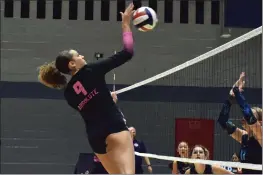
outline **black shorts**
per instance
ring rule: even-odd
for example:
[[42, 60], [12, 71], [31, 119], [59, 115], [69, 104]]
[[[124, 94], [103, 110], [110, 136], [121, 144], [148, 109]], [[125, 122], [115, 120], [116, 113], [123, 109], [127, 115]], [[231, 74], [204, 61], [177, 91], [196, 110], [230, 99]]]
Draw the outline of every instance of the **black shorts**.
[[105, 154], [107, 145], [106, 144], [106, 139], [110, 134], [117, 133], [123, 131], [128, 131], [128, 128], [125, 123], [123, 119], [119, 119], [117, 120], [109, 120], [101, 122], [94, 122], [89, 123], [89, 126], [87, 126], [87, 132], [89, 143], [95, 154], [96, 153], [101, 154]]

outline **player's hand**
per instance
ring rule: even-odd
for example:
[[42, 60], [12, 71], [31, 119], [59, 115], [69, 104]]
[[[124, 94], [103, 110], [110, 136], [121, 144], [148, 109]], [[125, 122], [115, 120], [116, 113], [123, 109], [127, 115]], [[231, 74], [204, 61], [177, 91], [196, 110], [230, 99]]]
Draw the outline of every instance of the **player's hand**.
[[[245, 72], [241, 72], [240, 76], [236, 83], [235, 83], [233, 87], [236, 87], [234, 86], [238, 87], [240, 92], [243, 92], [244, 91], [245, 81]], [[230, 91], [230, 96], [235, 97], [233, 90], [232, 88]]]
[[151, 175], [152, 174], [152, 170], [153, 171], [151, 166], [148, 166], [148, 171]]
[[240, 75], [238, 82], [239, 83], [238, 86], [240, 92], [243, 92], [245, 90], [243, 89], [245, 85], [245, 72], [242, 72]]
[[117, 96], [116, 92], [111, 92], [111, 96], [112, 96], [114, 102], [116, 103], [118, 99]]
[[120, 13], [122, 17], [122, 24], [125, 25], [130, 25], [130, 24], [134, 10], [133, 11], [134, 7], [133, 3], [130, 3], [129, 5], [124, 12], [120, 12]]

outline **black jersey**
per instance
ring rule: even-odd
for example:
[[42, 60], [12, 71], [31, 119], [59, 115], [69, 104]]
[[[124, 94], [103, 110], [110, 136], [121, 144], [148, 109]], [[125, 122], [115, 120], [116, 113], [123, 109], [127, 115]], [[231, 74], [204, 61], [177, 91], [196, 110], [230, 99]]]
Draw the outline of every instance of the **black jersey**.
[[[242, 136], [242, 138], [241, 147], [239, 155], [240, 161], [243, 163], [262, 164], [262, 148], [260, 144], [258, 142], [254, 137], [250, 137], [250, 139], [247, 134], [246, 134]], [[251, 170], [247, 169], [242, 169], [242, 173], [245, 174], [262, 174], [262, 171]]]
[[115, 68], [123, 64], [132, 58], [133, 54], [125, 50], [123, 50], [109, 58], [100, 60], [94, 63], [87, 64], [82, 68], [72, 77], [67, 86], [64, 92], [64, 95], [69, 105], [80, 112], [87, 125], [91, 122], [101, 121], [105, 120], [110, 119], [115, 116], [122, 116], [120, 111], [114, 102], [108, 89], [105, 80], [105, 74]]
[[181, 162], [177, 161], [177, 167], [179, 174], [185, 174], [186, 171], [190, 168], [191, 168], [191, 164], [185, 162]]
[[[203, 173], [200, 174], [212, 174], [213, 174], [212, 167], [211, 165], [207, 165], [206, 163], [205, 168], [205, 169]], [[197, 172], [194, 165], [192, 166], [191, 166], [190, 170], [190, 174], [198, 174], [200, 173], [197, 173]]]
[[[189, 163], [176, 161], [177, 168], [178, 174], [186, 174], [184, 173], [194, 165]], [[169, 166], [169, 169], [173, 170], [173, 167], [174, 163], [172, 162], [173, 163], [169, 163], [168, 168]]]
[[107, 87], [105, 80], [105, 74], [115, 68], [123, 64], [131, 58], [132, 54], [124, 50], [112, 56], [112, 57], [89, 64], [86, 65], [82, 68], [72, 77], [67, 86], [65, 90], [64, 95], [69, 105], [75, 109], [79, 111], [85, 120], [91, 120], [102, 119], [99, 117], [104, 117], [103, 113], [104, 114], [109, 114], [108, 112], [112, 110], [116, 110], [117, 108], [112, 98], [109, 90]]

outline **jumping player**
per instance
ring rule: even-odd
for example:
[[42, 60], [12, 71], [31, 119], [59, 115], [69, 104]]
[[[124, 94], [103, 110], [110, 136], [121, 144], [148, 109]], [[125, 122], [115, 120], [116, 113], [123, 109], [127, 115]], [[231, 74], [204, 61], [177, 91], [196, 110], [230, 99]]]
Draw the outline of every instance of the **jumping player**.
[[[55, 63], [50, 63], [41, 66], [39, 72], [39, 81], [43, 84], [49, 87], [59, 89], [63, 89], [65, 98], [70, 106], [78, 111], [81, 115], [85, 123], [89, 142], [93, 150], [108, 173], [113, 174], [135, 174], [135, 159], [134, 150], [131, 136], [125, 123], [123, 116], [121, 112], [114, 102], [108, 89], [105, 80], [105, 74], [115, 68], [122, 65], [133, 57], [133, 38], [130, 26], [134, 5], [130, 4], [123, 14], [121, 11], [122, 19], [123, 43], [124, 47], [123, 50], [108, 58], [100, 60], [94, 63], [86, 63], [83, 56], [74, 50], [66, 50], [61, 52], [57, 57]], [[63, 73], [71, 76], [69, 83]]]

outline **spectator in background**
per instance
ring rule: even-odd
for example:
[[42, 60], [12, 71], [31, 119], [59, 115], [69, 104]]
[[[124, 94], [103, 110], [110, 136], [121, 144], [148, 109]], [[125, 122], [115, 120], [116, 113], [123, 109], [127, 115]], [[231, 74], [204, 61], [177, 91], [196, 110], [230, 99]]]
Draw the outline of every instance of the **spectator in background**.
[[[145, 146], [143, 142], [144, 141], [138, 141], [136, 138], [136, 129], [133, 127], [129, 127], [129, 131], [131, 132], [131, 135], [133, 139], [134, 150], [137, 152], [142, 153], [146, 153], [147, 151]], [[142, 157], [135, 155], [135, 174], [143, 174], [142, 161]], [[149, 158], [148, 157], [144, 157], [144, 159], [147, 165], [148, 171], [150, 173], [152, 173], [152, 169]]]

